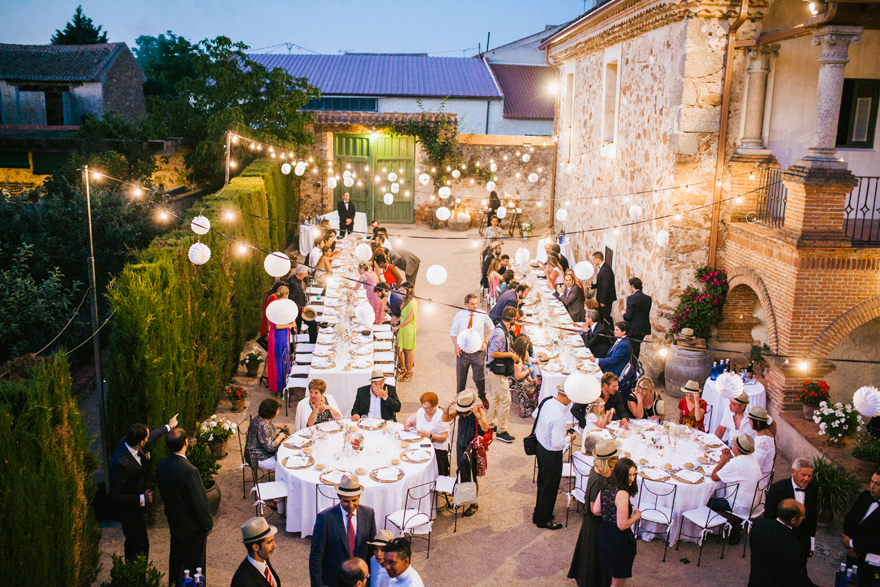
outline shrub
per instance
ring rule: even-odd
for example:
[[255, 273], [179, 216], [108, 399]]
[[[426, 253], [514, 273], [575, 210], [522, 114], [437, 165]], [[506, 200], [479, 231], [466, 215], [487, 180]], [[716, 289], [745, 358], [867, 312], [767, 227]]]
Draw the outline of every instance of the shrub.
[[844, 405], [839, 402], [830, 407], [824, 400], [815, 412], [813, 418], [814, 422], [819, 423], [819, 435], [828, 435], [831, 440], [837, 440], [845, 436], [852, 435], [856, 433], [862, 424], [862, 418], [851, 404]]
[[853, 448], [852, 455], [854, 458], [865, 461], [876, 462], [874, 463], [880, 462], [880, 439], [877, 438], [870, 435], [862, 435], [859, 445]]
[[729, 287], [725, 270], [715, 270], [709, 267], [702, 267], [694, 275], [701, 284], [701, 290], [690, 285], [681, 296], [678, 304], [673, 312], [672, 332], [680, 332], [682, 328], [692, 328], [697, 338], [708, 338], [711, 333], [711, 329], [720, 321], [723, 307]]
[[113, 565], [111, 572], [111, 581], [102, 583], [102, 587], [161, 587], [163, 574], [154, 567], [142, 553], [135, 560], [127, 562], [120, 556], [112, 554]]
[[839, 517], [845, 514], [861, 490], [861, 482], [838, 463], [821, 456], [813, 459], [813, 482], [818, 486], [818, 510], [829, 510]]

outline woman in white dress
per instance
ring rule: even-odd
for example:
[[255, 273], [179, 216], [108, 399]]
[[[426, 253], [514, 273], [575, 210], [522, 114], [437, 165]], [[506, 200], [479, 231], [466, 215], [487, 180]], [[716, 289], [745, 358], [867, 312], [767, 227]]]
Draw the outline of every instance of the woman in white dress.
[[748, 415], [752, 429], [757, 433], [754, 439], [755, 447], [754, 455], [760, 466], [763, 476], [773, 470], [776, 455], [775, 438], [775, 427], [766, 409], [759, 406], [754, 406], [750, 411]]
[[419, 399], [421, 406], [417, 412], [408, 418], [404, 426], [406, 430], [416, 432], [421, 438], [429, 438], [432, 442], [437, 459], [439, 475], [448, 476], [450, 472], [450, 465], [448, 453], [449, 445], [448, 439], [449, 433], [448, 424], [442, 421], [442, 411], [437, 410], [439, 399], [435, 392], [424, 392]]

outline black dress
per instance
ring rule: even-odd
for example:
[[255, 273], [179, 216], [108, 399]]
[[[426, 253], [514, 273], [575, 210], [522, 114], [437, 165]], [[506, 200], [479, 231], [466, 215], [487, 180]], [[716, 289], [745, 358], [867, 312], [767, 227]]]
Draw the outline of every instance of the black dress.
[[611, 583], [611, 576], [602, 570], [600, 563], [599, 544], [599, 531], [602, 518], [592, 513], [589, 504], [597, 499], [606, 478], [592, 469], [589, 475], [585, 493], [585, 514], [567, 578], [576, 579], [578, 587], [608, 587]]
[[[615, 487], [610, 486], [602, 490], [600, 495], [601, 503], [602, 519], [599, 531], [599, 551], [602, 569], [607, 572], [614, 578], [632, 578], [632, 568], [636, 552], [636, 539], [631, 529], [619, 530], [617, 523], [617, 508], [615, 502], [616, 495], [619, 490]], [[632, 506], [628, 503], [628, 517], [632, 512]]]

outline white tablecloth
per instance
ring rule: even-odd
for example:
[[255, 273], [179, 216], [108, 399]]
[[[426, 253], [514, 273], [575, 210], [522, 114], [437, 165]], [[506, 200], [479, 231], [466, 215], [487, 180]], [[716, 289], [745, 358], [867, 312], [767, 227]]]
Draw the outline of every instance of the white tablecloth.
[[[705, 381], [701, 397], [712, 407], [711, 419], [706, 429], [707, 432], [714, 434], [719, 425], [726, 411], [729, 411], [729, 399], [722, 397], [718, 392], [714, 381], [710, 378]], [[766, 392], [764, 386], [758, 381], [753, 380], [744, 385], [744, 389], [749, 397], [749, 409], [754, 406], [758, 406], [766, 409]]]
[[[576, 262], [576, 261], [571, 244], [569, 239], [566, 238], [560, 246], [562, 255], [568, 260], [569, 266], [572, 270]], [[538, 261], [545, 263], [547, 259], [547, 254], [545, 248], [545, 239], [538, 240], [538, 244], [535, 257]]]
[[[398, 466], [404, 473], [404, 478], [394, 483], [380, 483], [370, 478], [369, 473], [378, 467], [389, 466], [392, 458], [398, 458], [403, 450], [397, 437], [385, 434], [381, 431], [364, 431], [365, 449], [360, 455], [353, 457], [341, 456], [343, 433], [328, 434], [325, 440], [318, 440], [312, 445], [314, 461], [327, 465], [326, 472], [334, 468], [353, 472], [359, 467], [363, 468], [368, 474], [358, 475], [360, 483], [365, 489], [360, 498], [360, 503], [375, 509], [377, 529], [383, 529], [387, 515], [404, 507], [406, 493], [409, 488], [436, 480], [438, 473], [437, 462], [432, 448], [427, 450], [432, 455], [429, 461], [419, 464], [412, 464], [402, 460]], [[276, 478], [287, 483], [288, 491], [286, 515], [286, 531], [291, 532], [300, 532], [302, 537], [311, 536], [317, 513], [333, 505], [330, 499], [321, 496], [316, 506], [316, 487], [322, 472], [310, 467], [306, 469], [292, 470], [283, 467], [284, 458], [302, 452], [282, 445], [277, 452]], [[335, 495], [333, 486], [322, 484], [322, 488], [327, 495]], [[402, 424], [388, 423], [388, 427], [402, 428]], [[426, 505], [424, 513], [431, 515]], [[376, 452], [377, 447], [383, 448], [381, 453]], [[344, 424], [351, 424], [350, 420], [344, 420]], [[336, 453], [340, 454], [339, 460], [334, 457]], [[395, 530], [390, 524], [388, 530]]]
[[[367, 218], [365, 213], [361, 212], [356, 212], [353, 224], [353, 231], [361, 234], [365, 234], [367, 230]], [[322, 215], [325, 218], [329, 221], [332, 228], [339, 230], [339, 218], [338, 211], [333, 211]]]
[[299, 228], [299, 253], [307, 257], [315, 245], [314, 242], [315, 238], [319, 235], [321, 229], [317, 226], [312, 224], [301, 224]]

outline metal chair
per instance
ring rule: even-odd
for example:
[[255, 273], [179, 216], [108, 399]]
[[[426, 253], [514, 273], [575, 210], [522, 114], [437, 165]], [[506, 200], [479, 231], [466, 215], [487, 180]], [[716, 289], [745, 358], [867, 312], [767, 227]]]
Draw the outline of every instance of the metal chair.
[[[681, 543], [682, 529], [685, 519], [700, 528], [700, 534], [695, 536], [684, 535], [688, 537], [699, 538], [700, 551], [697, 566], [700, 566], [704, 540], [707, 534], [716, 529], [720, 529], [722, 539], [726, 537], [727, 533], [733, 528], [727, 518], [720, 513], [710, 508], [706, 505], [684, 512], [682, 516], [682, 522], [679, 528], [676, 550], [678, 551]], [[713, 493], [713, 498], [726, 500], [731, 505], [735, 504], [736, 495], [739, 489], [739, 482], [719, 486]], [[723, 559], [725, 543], [722, 542], [721, 560]]]
[[[255, 508], [255, 515], [258, 517], [265, 517], [265, 507], [268, 505], [266, 501], [275, 501], [286, 500], [288, 496], [288, 488], [285, 482], [277, 479], [273, 481], [261, 483], [257, 480], [257, 472], [252, 469], [252, 473], [254, 480], [254, 484], [251, 490], [251, 494], [256, 493], [257, 498], [254, 504]], [[272, 511], [280, 513], [278, 509], [269, 506]]]
[[747, 519], [737, 515], [742, 521], [742, 527], [745, 531], [743, 558], [745, 558], [750, 531], [754, 520], [763, 517], [766, 504], [766, 497], [769, 487], [773, 481], [773, 472], [772, 470], [761, 477], [756, 487], [752, 502], [752, 506]]
[[[246, 445], [247, 431], [250, 427], [253, 416], [249, 416], [236, 426], [237, 435], [240, 452], [240, 468], [242, 476], [243, 499], [247, 496], [246, 488], [245, 471], [246, 468], [251, 469], [252, 474], [258, 468], [252, 465], [253, 461], [246, 452]], [[271, 475], [266, 474], [267, 469], [260, 469], [259, 480]], [[242, 437], [243, 433], [245, 436], [245, 440], [243, 444]]]
[[332, 502], [330, 507], [331, 507], [339, 503], [339, 498], [334, 486], [325, 485], [319, 480], [316, 486], [315, 513], [316, 517], [323, 510], [320, 506], [320, 498], [322, 497]]
[[436, 479], [435, 496], [435, 510], [439, 509], [438, 500], [439, 502], [439, 494], [443, 493], [448, 495], [447, 499], [447, 508], [452, 510], [454, 517], [454, 533], [457, 533], [457, 512], [459, 507], [454, 505], [454, 502], [450, 503], [449, 499], [454, 495], [455, 487], [458, 481], [457, 477], [453, 476], [441, 476]]
[[568, 523], [571, 498], [573, 497], [576, 502], [588, 507], [588, 503], [586, 493], [586, 489], [589, 476], [592, 470], [592, 466], [586, 461], [572, 456], [570, 461], [570, 465], [573, 469], [574, 475], [574, 483], [568, 495], [568, 500], [566, 510], [566, 528]]
[[[636, 536], [643, 532], [656, 536], [664, 535], [665, 539], [664, 552], [662, 562], [665, 562], [673, 519], [673, 515], [678, 485], [672, 483], [643, 479], [640, 488], [638, 501], [636, 506], [642, 513], [641, 519], [636, 523]], [[667, 526], [665, 532], [659, 532], [641, 529], [642, 521], [646, 521]], [[671, 495], [671, 503], [662, 506], [661, 499], [665, 503]], [[644, 498], [646, 506], [641, 505]]]
[[[417, 534], [425, 533], [416, 531], [427, 527], [427, 539], [428, 545], [427, 558], [430, 558], [430, 544], [432, 528], [432, 519], [431, 515], [436, 498], [435, 494], [436, 480], [408, 488], [403, 509], [394, 512], [386, 516], [384, 528], [390, 522], [404, 535], [408, 534], [413, 537]], [[422, 505], [426, 502], [428, 513], [424, 513]]]

